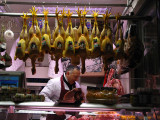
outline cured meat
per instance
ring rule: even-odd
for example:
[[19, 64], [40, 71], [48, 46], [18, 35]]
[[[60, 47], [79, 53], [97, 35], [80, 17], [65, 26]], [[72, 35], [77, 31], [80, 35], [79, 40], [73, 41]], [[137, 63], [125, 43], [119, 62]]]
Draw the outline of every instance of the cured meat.
[[68, 92], [64, 95], [63, 101], [75, 103], [73, 102], [81, 102], [83, 99], [83, 92], [82, 94], [81, 88], [74, 88], [74, 89]]

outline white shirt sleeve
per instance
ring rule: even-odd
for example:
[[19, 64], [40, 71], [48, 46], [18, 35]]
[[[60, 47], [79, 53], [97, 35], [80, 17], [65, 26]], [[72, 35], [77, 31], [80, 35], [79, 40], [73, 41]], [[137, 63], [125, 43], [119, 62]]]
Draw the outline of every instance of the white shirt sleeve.
[[57, 79], [52, 79], [48, 81], [47, 85], [44, 87], [40, 93], [40, 95], [44, 95], [45, 99], [45, 102], [55, 102], [59, 99], [60, 95], [61, 86], [60, 85], [60, 78], [55, 78]]

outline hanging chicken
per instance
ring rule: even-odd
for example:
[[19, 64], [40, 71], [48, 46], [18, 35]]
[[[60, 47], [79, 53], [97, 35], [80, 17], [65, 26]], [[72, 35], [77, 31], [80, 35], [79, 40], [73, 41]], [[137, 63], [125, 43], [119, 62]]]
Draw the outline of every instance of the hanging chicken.
[[109, 11], [107, 9], [106, 14], [103, 14], [104, 22], [104, 27], [102, 31], [100, 36], [101, 46], [102, 57], [104, 65], [104, 70], [106, 71], [109, 64], [113, 61], [114, 55], [113, 48], [112, 33], [111, 29], [108, 24], [108, 20], [110, 15], [112, 14], [107, 12]]
[[20, 40], [18, 41], [15, 54], [14, 59], [15, 61], [18, 57], [20, 60], [26, 61], [27, 57], [28, 57], [26, 53], [26, 49], [28, 48], [28, 41], [29, 43], [28, 38], [27, 27], [27, 23], [26, 22], [29, 17], [26, 16], [28, 15], [23, 13], [23, 16], [21, 16], [23, 19], [23, 26], [22, 30], [20, 34]]
[[[79, 50], [78, 54], [80, 55], [82, 65], [81, 72], [83, 74], [84, 74], [86, 69], [85, 68], [85, 60], [89, 55], [90, 51], [89, 50], [88, 40], [89, 41], [88, 37], [87, 33], [88, 35], [88, 30], [85, 28], [87, 28], [85, 24], [85, 17], [88, 11], [87, 12], [85, 8], [83, 12], [84, 13], [80, 13], [83, 11], [79, 10], [79, 7], [77, 13], [80, 19], [80, 25], [78, 29], [78, 36], [80, 35], [79, 39], [78, 40]], [[82, 16], [81, 14], [82, 14], [84, 15]]]
[[91, 36], [91, 42], [90, 40], [91, 44], [91, 52], [90, 57], [92, 58], [96, 58], [101, 56], [101, 50], [100, 46], [101, 48], [100, 37], [100, 32], [98, 27], [97, 18], [99, 10], [98, 12], [94, 11], [93, 10], [93, 15], [94, 19], [95, 19], [93, 28]]
[[65, 48], [65, 50], [63, 52], [63, 57], [67, 57], [71, 58], [71, 63], [74, 65], [78, 65], [80, 62], [80, 58], [79, 60], [77, 55], [75, 55], [75, 44], [74, 43], [75, 39], [74, 32], [72, 26], [71, 17], [73, 13], [70, 13], [70, 10], [68, 10], [68, 14], [66, 14], [68, 18], [68, 24], [66, 32]]
[[124, 54], [124, 42], [123, 35], [121, 27], [120, 23], [121, 24], [119, 17], [120, 18], [119, 12], [116, 17], [117, 23], [117, 29], [115, 37], [115, 42], [116, 48], [114, 50], [115, 54], [115, 58], [114, 56], [115, 60], [117, 60], [123, 58]]
[[[63, 55], [63, 51], [65, 47], [65, 37], [66, 39], [65, 35], [66, 37], [65, 32], [63, 26], [63, 20], [65, 13], [64, 8], [62, 13], [62, 11], [57, 12], [58, 10], [56, 7], [56, 16], [58, 24], [54, 32], [53, 37], [53, 45], [51, 47], [51, 51], [54, 55], [56, 63], [55, 68], [55, 73], [57, 74], [59, 70], [58, 65], [58, 61]], [[59, 12], [61, 12], [61, 15], [59, 15]], [[53, 59], [53, 56], [50, 57]]]
[[[79, 19], [80, 17], [80, 25], [78, 29], [78, 40], [83, 33], [88, 43], [88, 44], [90, 48], [90, 43], [89, 34], [85, 21], [85, 17], [88, 11], [86, 11], [86, 7], [85, 6], [84, 11], [80, 10], [79, 11], [79, 6], [78, 8], [78, 12], [76, 9]], [[81, 12], [82, 12], [82, 13], [81, 14]], [[83, 14], [83, 15], [82, 16], [82, 14]], [[82, 20], [82, 18], [83, 18], [83, 19]]]
[[28, 53], [30, 60], [31, 58], [32, 68], [32, 74], [35, 74], [36, 72], [35, 65], [36, 59], [40, 56], [41, 42], [41, 34], [40, 30], [38, 26], [38, 23], [36, 17], [37, 15], [36, 14], [38, 9], [36, 10], [35, 11], [35, 7], [32, 7], [33, 10], [30, 9], [30, 11], [32, 14], [32, 25], [30, 29], [29, 30], [29, 38]]
[[50, 28], [48, 24], [48, 21], [47, 16], [49, 12], [47, 8], [47, 10], [44, 9], [43, 14], [44, 12], [45, 21], [44, 25], [42, 29], [42, 43], [41, 52], [44, 53], [49, 53], [49, 52], [51, 48], [50, 41], [51, 43], [51, 35]]

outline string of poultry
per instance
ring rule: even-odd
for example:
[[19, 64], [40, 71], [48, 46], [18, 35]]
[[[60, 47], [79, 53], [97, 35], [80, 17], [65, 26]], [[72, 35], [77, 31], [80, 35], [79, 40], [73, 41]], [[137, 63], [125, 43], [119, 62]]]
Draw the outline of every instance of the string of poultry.
[[[28, 38], [27, 29], [27, 25], [26, 21], [28, 18], [26, 13], [23, 17], [23, 28], [20, 35], [20, 40], [17, 44], [16, 52], [14, 59], [20, 58], [18, 59], [25, 61], [29, 57], [32, 63], [32, 74], [36, 74], [35, 63], [37, 59], [40, 62], [42, 62], [44, 58], [44, 54], [47, 53], [51, 54], [51, 59], [56, 61], [55, 69], [55, 73], [58, 73], [59, 70], [58, 65], [58, 60], [63, 57], [67, 57], [71, 58], [71, 63], [75, 65], [80, 64], [80, 59], [82, 65], [81, 70], [82, 74], [86, 72], [85, 65], [85, 59], [90, 58], [96, 58], [102, 56], [103, 61], [104, 65], [104, 70], [107, 70], [108, 65], [114, 60], [121, 59], [125, 57], [125, 59], [130, 61], [129, 64], [134, 61], [133, 57], [129, 57], [131, 53], [135, 52], [137, 48], [133, 49], [134, 46], [137, 45], [142, 46], [142, 44], [137, 42], [135, 36], [128, 34], [127, 42], [124, 42], [120, 19], [120, 15], [118, 13], [116, 17], [117, 23], [117, 28], [115, 38], [115, 43], [116, 47], [113, 51], [113, 47], [112, 32], [109, 26], [109, 16], [112, 14], [107, 12], [103, 14], [104, 24], [101, 34], [99, 30], [97, 20], [98, 12], [93, 11], [94, 23], [90, 39], [89, 38], [89, 33], [85, 21], [85, 17], [88, 12], [85, 7], [83, 11], [79, 9], [76, 11], [80, 20], [80, 24], [78, 29], [74, 30], [73, 31], [71, 19], [72, 14], [69, 9], [67, 15], [64, 10], [58, 11], [57, 7], [56, 10], [57, 26], [53, 33], [53, 41], [51, 41], [51, 35], [47, 16], [49, 12], [47, 10], [43, 10], [45, 21], [44, 25], [42, 29], [42, 38], [41, 36], [41, 32], [38, 26], [37, 18], [37, 11], [34, 6], [30, 11], [32, 14], [32, 25], [29, 30], [29, 40]], [[66, 31], [64, 30], [63, 25], [63, 20], [65, 13], [68, 18], [68, 25]], [[139, 49], [140, 51], [144, 51]]]
[[[40, 30], [38, 26], [38, 23], [36, 18], [37, 14], [36, 14], [38, 9], [36, 10], [35, 11], [35, 7], [32, 7], [33, 10], [30, 9], [30, 11], [32, 14], [32, 25], [29, 30], [29, 38], [28, 53], [30, 60], [31, 58], [32, 68], [31, 70], [33, 75], [34, 74], [36, 73], [35, 65], [35, 62], [37, 58], [40, 58], [41, 42], [41, 34]], [[34, 28], [35, 26], [36, 24], [36, 28]], [[41, 60], [43, 59], [42, 57]]]
[[[84, 11], [80, 10], [79, 11], [79, 7], [77, 13], [80, 19], [80, 25], [78, 29], [78, 35], [80, 35], [79, 40], [78, 38], [79, 51], [78, 53], [81, 59], [82, 68], [81, 69], [81, 73], [84, 74], [86, 70], [85, 65], [85, 60], [89, 55], [90, 50], [89, 49], [89, 45], [87, 39], [88, 41], [88, 35], [87, 37], [88, 30], [85, 28], [87, 28], [85, 22], [85, 17], [88, 11], [87, 12], [85, 8]], [[84, 15], [81, 15], [81, 11], [82, 13]]]
[[107, 9], [106, 14], [103, 14], [104, 24], [103, 30], [102, 30], [100, 38], [101, 44], [102, 60], [103, 58], [104, 70], [106, 71], [108, 67], [108, 65], [114, 60], [113, 56], [114, 58], [113, 46], [112, 35], [111, 28], [109, 28], [108, 22], [109, 16], [112, 14], [107, 12], [109, 11]]
[[28, 41], [29, 43], [28, 39], [27, 24], [26, 22], [29, 17], [27, 17], [27, 12], [25, 15], [23, 12], [23, 16], [21, 16], [23, 19], [23, 25], [22, 30], [20, 34], [20, 40], [18, 41], [15, 54], [14, 59], [15, 61], [18, 57], [20, 60], [26, 61], [26, 60], [28, 57], [26, 53], [26, 49], [28, 48]]
[[[53, 46], [52, 44], [51, 49], [54, 55], [56, 63], [55, 68], [55, 73], [57, 74], [59, 70], [58, 65], [58, 61], [62, 56], [63, 58], [63, 51], [65, 48], [65, 40], [66, 36], [63, 26], [63, 20], [65, 13], [64, 8], [62, 13], [62, 11], [57, 12], [58, 10], [58, 8], [56, 8], [56, 16], [58, 24], [54, 32], [53, 37]], [[59, 12], [61, 12], [61, 15], [59, 15]], [[52, 59], [53, 59], [52, 55], [51, 58]]]

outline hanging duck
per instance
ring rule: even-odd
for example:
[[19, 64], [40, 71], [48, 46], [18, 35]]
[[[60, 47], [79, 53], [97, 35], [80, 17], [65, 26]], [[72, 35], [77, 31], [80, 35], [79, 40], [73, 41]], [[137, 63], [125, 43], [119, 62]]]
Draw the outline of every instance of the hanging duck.
[[120, 17], [119, 12], [116, 16], [117, 25], [117, 29], [115, 37], [115, 42], [116, 48], [114, 49], [115, 57], [114, 56], [115, 60], [116, 60], [120, 59], [124, 57], [124, 44], [123, 33], [122, 32], [120, 18], [119, 20]]
[[23, 19], [23, 26], [22, 30], [20, 34], [20, 40], [18, 41], [15, 54], [14, 59], [15, 61], [18, 57], [20, 60], [26, 61], [27, 57], [28, 57], [26, 53], [26, 49], [28, 48], [28, 42], [29, 44], [28, 38], [27, 27], [27, 23], [26, 22], [29, 17], [27, 17], [27, 12], [25, 15], [23, 12], [23, 16], [21, 16]]
[[30, 12], [32, 13], [32, 25], [29, 30], [29, 38], [28, 53], [30, 60], [31, 58], [32, 68], [32, 74], [35, 74], [36, 72], [35, 65], [36, 59], [40, 56], [41, 42], [41, 34], [40, 30], [38, 26], [38, 23], [36, 18], [38, 9], [36, 10], [35, 11], [35, 7], [36, 6], [32, 7], [32, 11], [30, 8]]
[[[78, 53], [81, 59], [82, 66], [81, 71], [82, 74], [84, 74], [86, 70], [85, 67], [85, 60], [89, 55], [90, 52], [89, 47], [88, 40], [89, 42], [89, 36], [86, 34], [88, 34], [88, 30], [85, 28], [87, 28], [85, 24], [85, 17], [88, 11], [87, 12], [85, 8], [84, 11], [80, 10], [79, 11], [79, 7], [77, 13], [80, 19], [80, 25], [78, 29], [78, 37], [80, 34], [79, 40], [78, 38], [79, 51]], [[82, 11], [83, 13], [81, 13]], [[83, 16], [81, 15], [83, 14]]]
[[[65, 40], [66, 36], [63, 26], [63, 20], [65, 13], [64, 8], [63, 11], [59, 11], [58, 13], [58, 8], [56, 8], [56, 16], [58, 24], [54, 32], [53, 37], [53, 45], [51, 47], [51, 51], [54, 55], [56, 63], [55, 68], [55, 73], [57, 74], [59, 70], [58, 65], [58, 61], [63, 55], [63, 51], [65, 48]], [[51, 55], [51, 59], [53, 59], [52, 54]], [[61, 12], [61, 15], [58, 14]]]
[[109, 11], [107, 9], [106, 14], [103, 14], [104, 24], [104, 26], [100, 36], [101, 46], [102, 57], [104, 65], [104, 70], [106, 71], [108, 66], [114, 59], [113, 44], [112, 37], [112, 33], [111, 29], [108, 24], [108, 20], [110, 15], [112, 14], [107, 12]]
[[93, 14], [94, 20], [95, 18], [94, 24], [91, 35], [91, 42], [90, 40], [91, 44], [91, 52], [90, 57], [92, 58], [96, 58], [101, 56], [101, 50], [100, 46], [101, 48], [100, 37], [100, 32], [98, 26], [97, 19], [99, 10], [98, 12], [94, 11], [93, 10]]
[[49, 53], [49, 52], [51, 48], [51, 43], [50, 45], [51, 39], [51, 35], [50, 28], [48, 24], [48, 21], [47, 16], [49, 12], [47, 8], [47, 10], [44, 9], [43, 13], [44, 13], [45, 20], [44, 25], [42, 29], [42, 45], [41, 52], [45, 53]]

